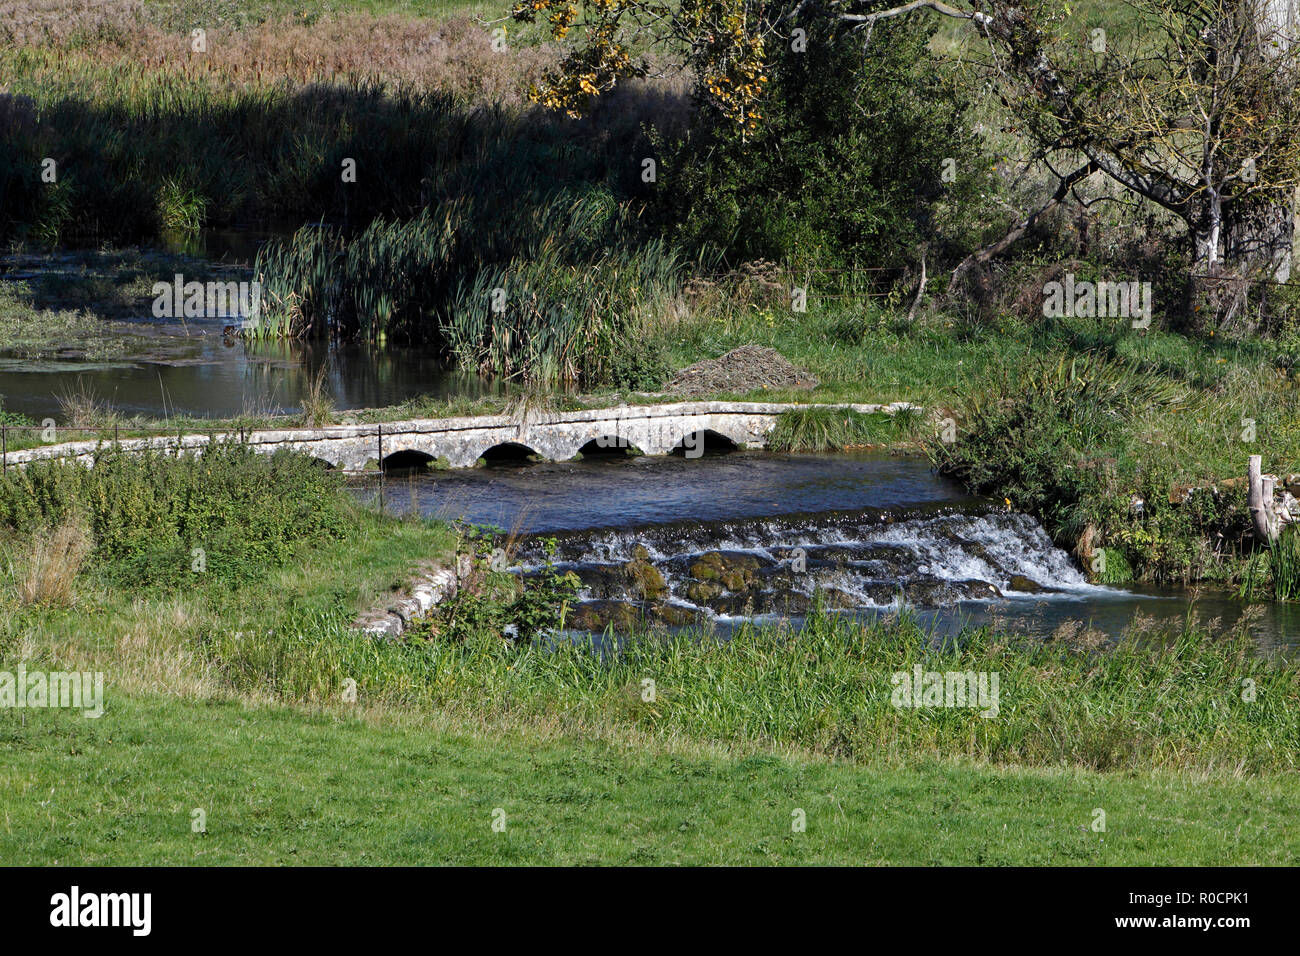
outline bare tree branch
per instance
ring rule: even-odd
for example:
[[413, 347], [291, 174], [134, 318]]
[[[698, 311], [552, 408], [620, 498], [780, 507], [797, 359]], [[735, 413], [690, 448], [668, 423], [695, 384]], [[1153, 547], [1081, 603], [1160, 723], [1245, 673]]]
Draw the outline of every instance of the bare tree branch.
[[1045, 214], [1061, 203], [1075, 185], [1101, 168], [1096, 162], [1090, 161], [1062, 178], [1057, 189], [1047, 203], [1013, 227], [1007, 234], [997, 241], [980, 249], [966, 257], [953, 271], [950, 278], [950, 288], [954, 287], [961, 278], [974, 267], [987, 262], [1007, 249], [1026, 234]]

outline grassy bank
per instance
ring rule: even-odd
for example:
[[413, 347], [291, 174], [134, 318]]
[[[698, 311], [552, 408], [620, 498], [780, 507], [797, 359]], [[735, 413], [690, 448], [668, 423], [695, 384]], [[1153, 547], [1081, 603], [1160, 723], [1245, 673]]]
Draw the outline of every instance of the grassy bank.
[[[1300, 852], [1290, 815], [1295, 793], [1293, 781], [996, 769], [926, 760], [904, 767], [866, 767], [770, 753], [741, 756], [683, 741], [576, 739], [559, 728], [489, 728], [439, 719], [344, 709], [321, 711], [110, 692], [107, 713], [97, 721], [55, 712], [0, 715], [0, 742], [5, 754], [0, 855], [11, 864], [276, 865], [475, 864], [647, 864], [1286, 865]], [[806, 814], [806, 832], [791, 832], [795, 809]], [[193, 833], [194, 810], [203, 810], [206, 832]], [[491, 829], [497, 808], [505, 812], [503, 833]], [[1092, 830], [1098, 808], [1105, 811], [1105, 832]]]

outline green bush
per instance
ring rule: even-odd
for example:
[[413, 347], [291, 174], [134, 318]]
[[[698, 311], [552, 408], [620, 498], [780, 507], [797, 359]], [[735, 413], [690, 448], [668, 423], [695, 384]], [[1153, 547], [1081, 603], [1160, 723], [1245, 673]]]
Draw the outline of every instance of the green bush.
[[1103, 498], [1127, 509], [1130, 500], [1106, 494], [1107, 474], [1126, 453], [1123, 428], [1138, 413], [1175, 402], [1186, 394], [1185, 387], [1174, 381], [1114, 364], [1090, 353], [1070, 359], [1046, 360], [1025, 370], [1007, 370], [989, 386], [972, 394], [957, 413], [956, 441], [946, 442], [942, 433], [927, 441], [928, 452], [940, 473], [959, 479], [975, 492], [1006, 497], [1016, 509], [1038, 516], [1055, 541], [1074, 541], [1083, 531], [1090, 516], [1081, 504]]
[[350, 519], [352, 502], [338, 477], [304, 455], [283, 450], [267, 457], [234, 442], [211, 444], [202, 455], [155, 452], [132, 454], [108, 447], [97, 453], [91, 469], [71, 462], [36, 463], [24, 469], [11, 469], [0, 484], [0, 529], [17, 534], [34, 534], [72, 519], [82, 519], [93, 537], [92, 562], [109, 578], [125, 586], [179, 586], [199, 571], [235, 583], [285, 561], [299, 542], [342, 536]]

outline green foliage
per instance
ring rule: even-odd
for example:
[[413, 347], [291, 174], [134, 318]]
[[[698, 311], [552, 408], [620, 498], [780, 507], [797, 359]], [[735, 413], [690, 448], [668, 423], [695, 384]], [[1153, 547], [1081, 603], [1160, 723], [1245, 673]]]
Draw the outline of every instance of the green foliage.
[[[729, 122], [709, 123], [703, 117], [686, 139], [660, 145], [664, 163], [654, 201], [668, 231], [688, 248], [717, 247], [733, 262], [764, 258], [809, 267], [871, 266], [898, 269], [915, 265], [919, 242], [944, 243], [934, 235], [936, 206], [946, 203], [971, 205], [989, 163], [979, 160], [977, 142], [965, 125], [957, 95], [927, 58], [926, 43], [933, 28], [917, 21], [877, 25], [868, 56], [863, 53], [861, 33], [831, 29], [821, 20], [800, 24], [808, 29], [807, 51], [795, 52], [788, 41], [775, 46], [769, 84], [760, 102], [763, 118], [756, 133], [746, 135]], [[944, 183], [945, 160], [953, 161], [956, 181]]]
[[1288, 526], [1270, 547], [1270, 562], [1273, 578], [1275, 599], [1289, 601], [1300, 599], [1300, 532], [1293, 526]]
[[889, 444], [911, 434], [914, 424], [910, 416], [906, 416], [901, 420], [886, 413], [867, 414], [844, 408], [811, 406], [785, 411], [779, 416], [775, 427], [768, 437], [767, 446], [770, 450], [784, 452], [817, 452], [834, 451], [854, 446]]
[[1097, 553], [1101, 556], [1100, 572], [1096, 575], [1098, 583], [1109, 585], [1117, 585], [1127, 583], [1133, 579], [1133, 570], [1123, 550], [1119, 548], [1107, 547], [1097, 549]]
[[945, 442], [942, 434], [928, 440], [928, 451], [940, 472], [960, 479], [977, 492], [1005, 496], [1015, 508], [1038, 515], [1053, 538], [1075, 538], [1083, 531], [1084, 518], [1077, 505], [1103, 487], [1106, 455], [1116, 452], [1122, 428], [1135, 414], [1177, 401], [1187, 393], [1179, 383], [1110, 363], [1094, 353], [1042, 362], [1023, 370], [1005, 370], [1000, 379], [969, 397], [957, 417], [957, 441]]
[[1237, 589], [1238, 596], [1247, 601], [1268, 597], [1281, 601], [1300, 601], [1300, 534], [1294, 526], [1287, 526], [1276, 541], [1267, 548], [1256, 552], [1247, 559]]
[[339, 537], [349, 524], [352, 504], [339, 479], [305, 456], [283, 450], [267, 457], [235, 442], [211, 444], [202, 454], [130, 453], [107, 447], [97, 452], [91, 469], [72, 462], [36, 463], [24, 469], [11, 469], [0, 484], [0, 529], [29, 535], [73, 519], [83, 519], [93, 538], [92, 560], [107, 577], [127, 587], [147, 586], [178, 587], [193, 579], [200, 548], [202, 572], [232, 584], [248, 580], [267, 567], [284, 563], [299, 542]]
[[501, 536], [492, 529], [481, 529], [470, 526], [464, 530], [461, 552], [470, 558], [470, 571], [455, 594], [437, 609], [437, 614], [411, 633], [412, 637], [442, 635], [444, 639], [461, 640], [472, 638], [494, 639], [507, 635], [516, 640], [527, 642], [563, 628], [565, 617], [580, 585], [579, 579], [571, 572], [559, 573], [553, 562], [556, 544], [553, 538], [543, 542], [545, 561], [538, 571], [521, 579], [495, 565], [496, 558], [506, 552], [499, 548]]

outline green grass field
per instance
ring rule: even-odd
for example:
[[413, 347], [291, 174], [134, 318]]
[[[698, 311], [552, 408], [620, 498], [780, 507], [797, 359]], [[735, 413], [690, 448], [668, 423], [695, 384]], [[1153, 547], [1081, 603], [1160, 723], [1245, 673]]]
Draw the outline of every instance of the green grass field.
[[[894, 767], [857, 766], [762, 753], [737, 757], [639, 742], [580, 741], [532, 732], [459, 728], [439, 720], [246, 706], [237, 702], [110, 694], [107, 713], [97, 721], [59, 712], [0, 715], [5, 762], [1, 771], [0, 859], [9, 864], [741, 864], [968, 864], [1243, 865], [1295, 863], [1300, 847], [1293, 814], [1295, 782], [984, 768], [934, 761]], [[795, 809], [806, 813], [806, 832], [792, 832]], [[195, 809], [203, 810], [206, 833], [192, 832]], [[492, 829], [497, 808], [506, 814], [503, 833]], [[1105, 811], [1105, 832], [1093, 830], [1097, 809]]]
[[[347, 629], [353, 614], [383, 598], [422, 559], [448, 560], [456, 539], [447, 525], [361, 513], [297, 539], [289, 556], [224, 569], [215, 550], [207, 573], [175, 576], [173, 547], [117, 558], [106, 542], [134, 542], [120, 515], [176, 464], [126, 469], [102, 461], [95, 471], [117, 493], [94, 504], [103, 532], [66, 599], [24, 600], [21, 585], [31, 565], [20, 536], [0, 539], [0, 669], [102, 671], [106, 713], [92, 720], [73, 710], [0, 710], [0, 859], [7, 863], [968, 863], [1241, 864], [1290, 862], [1300, 839], [1288, 826], [1297, 793], [1296, 669], [1285, 662], [1260, 660], [1232, 640], [1193, 634], [1099, 654], [1092, 645], [1023, 645], [1004, 637], [972, 634], [961, 648], [933, 648], [906, 625], [859, 629], [818, 618], [800, 635], [754, 627], [722, 645], [646, 634], [618, 658], [603, 660], [569, 645], [520, 647], [504, 641], [490, 604], [459, 604], [460, 629], [442, 628], [404, 644], [380, 643]], [[970, 709], [900, 710], [890, 705], [889, 672], [931, 668], [1001, 673], [1001, 714], [987, 721]], [[189, 494], [189, 516], [212, 515], [211, 528], [252, 521], [234, 511], [246, 461], [236, 454], [208, 463], [223, 470]], [[659, 686], [654, 703], [634, 693], [648, 673]], [[277, 481], [303, 481], [283, 462]], [[805, 811], [807, 831], [792, 830], [796, 810]], [[491, 829], [497, 808], [505, 813], [505, 832]], [[71, 487], [43, 497], [66, 502]], [[190, 829], [197, 809], [207, 832]], [[352, 678], [357, 702], [344, 702]]]

